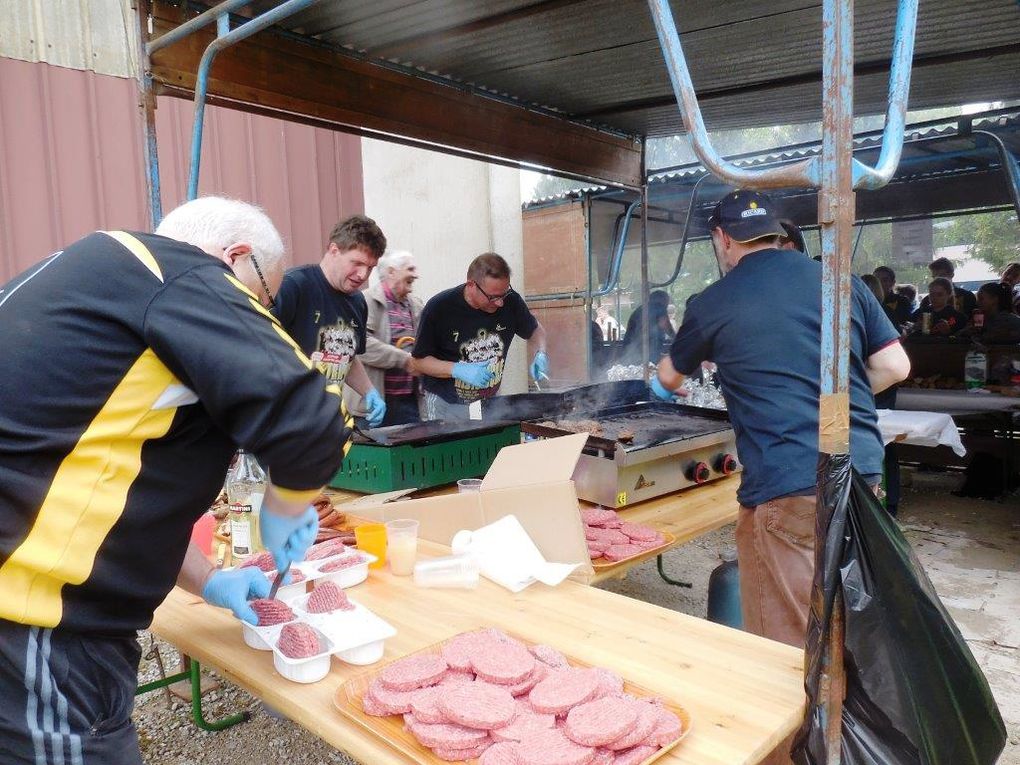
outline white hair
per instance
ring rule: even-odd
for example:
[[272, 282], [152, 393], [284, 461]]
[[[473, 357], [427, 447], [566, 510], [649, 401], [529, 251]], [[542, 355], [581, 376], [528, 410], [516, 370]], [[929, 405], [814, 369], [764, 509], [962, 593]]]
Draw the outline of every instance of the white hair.
[[414, 260], [414, 256], [410, 251], [402, 250], [387, 251], [379, 260], [377, 266], [378, 273], [383, 277], [388, 274], [390, 269], [397, 269], [403, 267], [409, 262]]
[[156, 234], [186, 242], [207, 251], [216, 251], [240, 242], [249, 243], [263, 267], [268, 270], [284, 266], [285, 247], [278, 231], [266, 213], [259, 207], [246, 202], [222, 197], [206, 196], [182, 204], [166, 215], [155, 230]]

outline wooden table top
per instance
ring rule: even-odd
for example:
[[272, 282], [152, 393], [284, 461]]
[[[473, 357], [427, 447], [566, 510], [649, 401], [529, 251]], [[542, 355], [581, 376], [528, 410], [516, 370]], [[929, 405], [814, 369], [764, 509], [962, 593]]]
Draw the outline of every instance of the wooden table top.
[[[399, 633], [387, 642], [384, 662], [480, 626], [497, 626], [514, 632], [531, 641], [547, 643], [580, 660], [606, 667], [686, 707], [693, 717], [692, 732], [679, 747], [658, 761], [666, 765], [732, 765], [757, 763], [780, 741], [797, 728], [804, 713], [802, 678], [803, 653], [798, 649], [609, 592], [568, 581], [554, 588], [537, 584], [516, 595], [484, 579], [475, 591], [416, 588], [409, 577], [396, 577], [382, 570], [372, 571], [367, 582], [350, 590], [351, 596], [393, 624]], [[371, 668], [349, 666], [334, 659], [330, 674], [321, 682], [305, 686], [283, 680], [275, 673], [271, 654], [244, 646], [239, 622], [225, 610], [214, 608], [176, 588], [157, 611], [151, 629], [183, 652], [214, 668], [333, 746], [369, 765], [395, 765], [406, 761], [386, 743], [342, 717], [333, 706], [333, 696], [341, 682]], [[443, 547], [422, 542], [419, 553], [424, 556], [444, 554]]]
[[[736, 492], [740, 479], [739, 474], [713, 481], [708, 484], [684, 490], [636, 504], [619, 511], [625, 521], [644, 524], [675, 536], [676, 542], [667, 549], [683, 544], [704, 534], [737, 521], [739, 505], [736, 499]], [[589, 581], [593, 584], [609, 579], [623, 577], [631, 569], [664, 551], [660, 551], [639, 555], [598, 571]], [[349, 491], [330, 489], [326, 492], [337, 505], [351, 501], [365, 495]], [[414, 496], [433, 496], [457, 492], [456, 486], [442, 486], [419, 493]], [[580, 500], [580, 506], [595, 507], [592, 503]]]

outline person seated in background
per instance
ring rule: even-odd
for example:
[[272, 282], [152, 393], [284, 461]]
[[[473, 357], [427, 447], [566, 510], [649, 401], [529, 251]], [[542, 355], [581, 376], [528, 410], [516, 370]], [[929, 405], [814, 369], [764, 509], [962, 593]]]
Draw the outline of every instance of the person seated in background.
[[1001, 283], [1009, 288], [1010, 292], [1010, 310], [1016, 313], [1020, 313], [1017, 309], [1020, 304], [1020, 263], [1016, 262], [1012, 262], [1005, 267], [1000, 278]]
[[679, 326], [679, 322], [677, 318], [677, 313], [676, 304], [670, 303], [667, 307], [667, 314], [671, 328], [675, 334]]
[[887, 315], [896, 327], [900, 328], [908, 321], [913, 310], [913, 302], [895, 291], [896, 283], [896, 273], [890, 266], [882, 265], [874, 269], [873, 276], [878, 279], [882, 289], [882, 294], [879, 299]]
[[596, 317], [595, 321], [600, 328], [601, 334], [601, 339], [605, 341], [614, 341], [620, 339], [620, 330], [619, 323], [609, 312], [608, 308], [603, 305], [599, 305], [596, 311]]
[[953, 284], [948, 278], [938, 277], [931, 281], [928, 287], [929, 291], [920, 308], [911, 315], [911, 321], [916, 322], [915, 331], [920, 331], [923, 313], [931, 313], [931, 334], [947, 336], [954, 335], [963, 329], [967, 323], [967, 317], [954, 307], [952, 299], [953, 293]]
[[986, 344], [1007, 344], [1020, 343], [1020, 317], [1011, 312], [1012, 291], [1008, 284], [991, 282], [985, 284], [978, 290], [977, 297], [978, 306], [983, 313], [983, 323], [981, 327], [974, 326], [973, 322], [960, 332], [960, 336], [969, 336]]
[[[387, 251], [378, 262], [379, 282], [363, 292], [367, 307], [367, 332], [364, 352], [359, 357], [374, 388], [383, 392], [386, 408], [382, 426], [407, 424], [420, 421], [418, 387], [411, 354], [423, 305], [421, 300], [412, 293], [414, 283], [418, 278], [414, 255], [406, 251]], [[344, 398], [349, 410], [358, 417], [367, 416], [367, 408], [362, 396], [350, 386], [344, 386]]]
[[793, 250], [808, 254], [806, 244], [801, 229], [791, 220], [787, 218], [783, 218], [778, 221], [784, 231], [779, 240], [779, 249]]
[[[960, 312], [969, 320], [973, 311], [977, 307], [976, 299], [973, 293], [963, 288], [954, 286], [952, 282], [955, 272], [952, 262], [948, 258], [942, 257], [934, 260], [929, 264], [929, 271], [934, 279], [943, 278], [949, 281], [952, 288], [952, 304], [955, 309]], [[927, 311], [930, 303], [929, 296], [922, 300], [920, 308], [922, 312]]]
[[911, 284], [899, 284], [895, 286], [894, 290], [897, 295], [901, 295], [909, 301], [910, 309], [911, 314], [916, 309], [917, 305], [917, 289]]
[[[667, 352], [675, 335], [668, 317], [669, 294], [664, 291], [657, 290], [650, 292], [648, 304], [649, 310], [648, 333], [650, 353], [649, 358], [653, 363]], [[644, 306], [638, 306], [628, 319], [623, 348], [623, 358], [630, 364], [640, 364], [643, 357], [643, 349], [641, 329]]]

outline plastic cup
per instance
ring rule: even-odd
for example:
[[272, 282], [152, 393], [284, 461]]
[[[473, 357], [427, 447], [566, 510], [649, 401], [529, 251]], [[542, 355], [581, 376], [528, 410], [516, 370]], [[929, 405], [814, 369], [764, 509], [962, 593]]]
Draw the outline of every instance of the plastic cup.
[[417, 563], [414, 567], [414, 584], [422, 587], [474, 589], [478, 585], [479, 577], [479, 567], [475, 558], [470, 555], [456, 555], [426, 560]]
[[481, 490], [482, 479], [472, 478], [468, 478], [466, 479], [461, 479], [457, 481], [458, 491], [461, 492], [476, 492]]
[[387, 539], [387, 556], [389, 560], [391, 573], [398, 576], [410, 576], [413, 572], [416, 558], [419, 521], [410, 519], [400, 519], [391, 521], [385, 524]]
[[377, 557], [376, 561], [369, 564], [370, 568], [379, 568], [383, 566], [386, 560], [387, 538], [386, 525], [379, 523], [366, 523], [355, 527], [354, 532], [358, 549]]
[[191, 541], [197, 545], [203, 553], [208, 556], [212, 554], [213, 539], [215, 528], [217, 524], [217, 519], [211, 511], [206, 511], [193, 526], [191, 537]]

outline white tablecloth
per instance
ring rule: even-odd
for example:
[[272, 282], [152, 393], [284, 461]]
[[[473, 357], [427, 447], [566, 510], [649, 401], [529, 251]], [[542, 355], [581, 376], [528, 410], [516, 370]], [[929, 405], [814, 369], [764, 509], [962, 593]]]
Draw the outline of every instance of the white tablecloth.
[[962, 443], [955, 423], [950, 415], [936, 412], [878, 409], [878, 422], [884, 444], [895, 442], [934, 447], [941, 445], [949, 446], [959, 456], [965, 456], [966, 450]]

